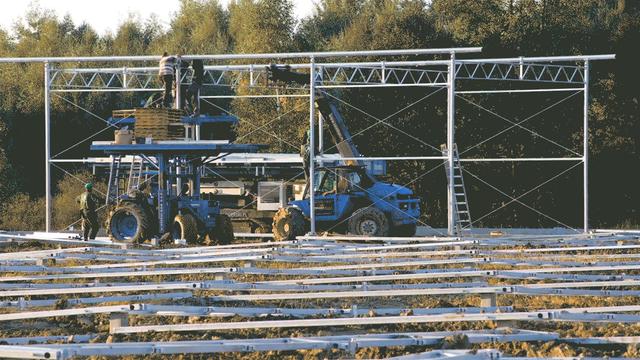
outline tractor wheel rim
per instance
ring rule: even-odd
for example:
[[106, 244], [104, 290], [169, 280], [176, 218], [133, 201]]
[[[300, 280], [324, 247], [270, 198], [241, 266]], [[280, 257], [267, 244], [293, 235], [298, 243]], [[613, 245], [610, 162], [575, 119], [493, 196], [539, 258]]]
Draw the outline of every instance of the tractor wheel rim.
[[283, 227], [284, 232], [287, 233], [290, 231], [290, 225], [287, 223], [285, 223]]
[[114, 233], [118, 235], [120, 239], [125, 240], [133, 238], [136, 235], [138, 226], [136, 218], [130, 212], [125, 212], [117, 216], [114, 220], [115, 229]]
[[362, 235], [375, 235], [378, 229], [378, 224], [373, 220], [368, 219], [361, 222], [359, 228], [360, 226], [360, 231]]

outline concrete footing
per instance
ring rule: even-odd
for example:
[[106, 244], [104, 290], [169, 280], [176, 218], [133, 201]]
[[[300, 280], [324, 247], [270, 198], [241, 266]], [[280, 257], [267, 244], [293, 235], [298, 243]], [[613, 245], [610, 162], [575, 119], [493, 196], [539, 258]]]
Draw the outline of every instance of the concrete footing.
[[110, 314], [109, 325], [109, 332], [112, 333], [117, 329], [124, 326], [128, 326], [128, 314], [126, 313], [112, 313]]

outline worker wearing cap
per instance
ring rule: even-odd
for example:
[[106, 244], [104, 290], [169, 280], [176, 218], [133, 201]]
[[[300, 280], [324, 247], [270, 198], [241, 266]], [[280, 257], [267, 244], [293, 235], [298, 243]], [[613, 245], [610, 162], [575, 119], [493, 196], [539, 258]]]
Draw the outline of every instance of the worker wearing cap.
[[77, 201], [80, 205], [82, 221], [83, 237], [86, 242], [89, 239], [95, 239], [99, 228], [99, 224], [97, 214], [98, 205], [101, 200], [93, 192], [93, 184], [88, 182], [85, 186], [85, 192], [78, 196]]

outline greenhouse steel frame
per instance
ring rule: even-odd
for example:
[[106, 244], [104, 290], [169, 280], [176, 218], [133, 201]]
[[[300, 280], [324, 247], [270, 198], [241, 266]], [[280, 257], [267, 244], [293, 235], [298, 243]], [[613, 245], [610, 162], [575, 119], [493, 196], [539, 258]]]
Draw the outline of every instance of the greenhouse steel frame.
[[[581, 154], [545, 138], [576, 155], [571, 157], [499, 158], [460, 158], [461, 162], [548, 161], [568, 161], [583, 165], [583, 204], [583, 233], [589, 230], [588, 153], [590, 65], [592, 61], [616, 59], [614, 54], [597, 55], [498, 58], [490, 59], [461, 59], [458, 55], [478, 53], [482, 48], [469, 48], [419, 49], [361, 51], [204, 55], [181, 56], [185, 60], [199, 59], [223, 64], [205, 67], [205, 86], [235, 86], [241, 83], [256, 86], [266, 79], [266, 63], [258, 63], [254, 60], [271, 61], [275, 59], [293, 68], [308, 71], [311, 81], [308, 87], [297, 89], [299, 93], [279, 95], [235, 95], [205, 96], [201, 98], [266, 97], [309, 97], [310, 162], [309, 169], [309, 186], [313, 187], [314, 173], [317, 162], [322, 161], [323, 148], [314, 143], [316, 128], [316, 112], [314, 101], [317, 90], [336, 88], [405, 87], [430, 87], [447, 90], [446, 144], [448, 149], [454, 148], [456, 125], [455, 117], [456, 97], [465, 94], [481, 94], [559, 92], [583, 93], [583, 145]], [[51, 94], [78, 92], [116, 92], [161, 91], [155, 82], [157, 67], [134, 67], [70, 68], [63, 65], [71, 63], [146, 63], [159, 60], [160, 56], [102, 56], [98, 57], [67, 57], [1, 58], [0, 63], [44, 63], [44, 75], [46, 232], [51, 231], [51, 166], [57, 163], [83, 162], [82, 160], [64, 159], [51, 156]], [[466, 91], [455, 90], [457, 80], [490, 80], [540, 83], [546, 85], [540, 88], [506, 89], [493, 89]], [[434, 160], [448, 163], [449, 178], [453, 178], [454, 153], [450, 150], [447, 156], [403, 156], [363, 157], [358, 160]], [[414, 57], [427, 55], [443, 59], [437, 60], [371, 61], [363, 62], [321, 62], [326, 59], [371, 58], [382, 58], [390, 56]], [[448, 235], [454, 235], [455, 224], [453, 180], [447, 185], [448, 221]], [[310, 196], [311, 238], [316, 234], [314, 197]], [[501, 193], [512, 199], [506, 205], [517, 202], [559, 223], [565, 225], [518, 200], [527, 193], [514, 197]], [[515, 126], [541, 136], [520, 124], [525, 121], [516, 122], [492, 113]], [[184, 84], [189, 83], [189, 74], [181, 73], [178, 66], [176, 76]], [[180, 102], [180, 87], [176, 86], [176, 107]], [[69, 100], [61, 98], [96, 117], [101, 118]], [[319, 117], [317, 129], [322, 140], [322, 121]], [[372, 117], [378, 121], [373, 125], [386, 124], [385, 120]], [[195, 137], [199, 140], [199, 128], [195, 127]], [[253, 62], [238, 65], [238, 61]], [[503, 131], [490, 138], [500, 135]]]

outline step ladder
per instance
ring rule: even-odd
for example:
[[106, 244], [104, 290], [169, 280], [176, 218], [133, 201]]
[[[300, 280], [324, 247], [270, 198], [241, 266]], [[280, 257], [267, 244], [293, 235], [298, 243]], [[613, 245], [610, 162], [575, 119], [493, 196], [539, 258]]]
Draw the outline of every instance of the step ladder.
[[[472, 224], [469, 205], [464, 182], [462, 169], [456, 144], [453, 144], [453, 151], [453, 201], [455, 229], [456, 235], [461, 235], [463, 230], [471, 230]], [[451, 183], [449, 167], [449, 162], [445, 158], [444, 163], [448, 184]], [[445, 144], [441, 146], [443, 157], [449, 157], [448, 150]]]
[[111, 156], [111, 160], [107, 193], [105, 199], [105, 206], [116, 202], [122, 191], [120, 187], [120, 173], [122, 156]]

